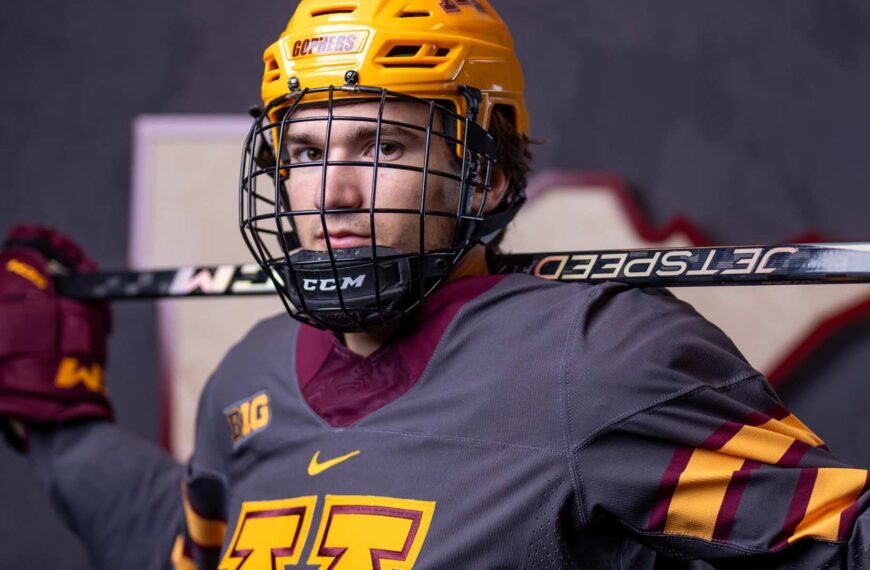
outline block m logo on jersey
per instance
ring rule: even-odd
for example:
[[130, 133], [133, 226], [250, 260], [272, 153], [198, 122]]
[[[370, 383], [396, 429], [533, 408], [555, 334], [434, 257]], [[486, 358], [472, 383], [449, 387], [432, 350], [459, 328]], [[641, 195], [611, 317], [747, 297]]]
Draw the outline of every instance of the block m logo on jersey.
[[[322, 570], [408, 570], [413, 568], [427, 536], [435, 508], [434, 502], [371, 496], [348, 496], [326, 495], [320, 517], [319, 526], [307, 558], [307, 565]], [[299, 563], [308, 540], [318, 498], [314, 496], [243, 503], [232, 539], [219, 568], [225, 570], [275, 569]]]

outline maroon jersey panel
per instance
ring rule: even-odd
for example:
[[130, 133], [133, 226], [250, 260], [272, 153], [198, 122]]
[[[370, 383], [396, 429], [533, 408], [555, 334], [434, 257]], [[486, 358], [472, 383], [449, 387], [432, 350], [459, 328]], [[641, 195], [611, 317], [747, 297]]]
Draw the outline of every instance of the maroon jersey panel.
[[333, 332], [302, 325], [297, 338], [296, 355], [296, 371], [303, 396], [312, 410], [334, 427], [348, 426], [406, 393], [422, 375], [444, 332], [457, 313], [465, 304], [488, 290], [506, 276], [469, 276], [449, 283], [424, 302], [422, 307], [392, 340], [367, 357], [356, 354], [343, 345]]

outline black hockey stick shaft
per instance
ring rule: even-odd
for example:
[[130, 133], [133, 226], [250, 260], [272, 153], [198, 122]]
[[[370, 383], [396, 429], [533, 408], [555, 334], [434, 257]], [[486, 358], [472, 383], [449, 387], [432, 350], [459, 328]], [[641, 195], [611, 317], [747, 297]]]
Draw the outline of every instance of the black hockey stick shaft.
[[[801, 244], [590, 251], [507, 254], [492, 256], [488, 262], [494, 274], [524, 273], [555, 281], [592, 283], [614, 281], [636, 285], [663, 287], [790, 284], [870, 283], [870, 242], [856, 243]], [[214, 266], [190, 266], [163, 270], [113, 271], [56, 278], [56, 285], [63, 296], [84, 300], [109, 300], [269, 294], [275, 292], [272, 282], [257, 265], [227, 265]]]

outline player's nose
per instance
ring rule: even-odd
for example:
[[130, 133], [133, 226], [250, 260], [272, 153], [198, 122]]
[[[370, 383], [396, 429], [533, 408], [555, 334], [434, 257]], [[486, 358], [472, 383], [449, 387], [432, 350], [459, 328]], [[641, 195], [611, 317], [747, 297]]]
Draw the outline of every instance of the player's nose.
[[[344, 208], [360, 208], [367, 204], [364, 199], [371, 184], [370, 168], [337, 164], [329, 164], [325, 170], [325, 179], [321, 187], [321, 191], [315, 197], [315, 207], [320, 210], [322, 204], [323, 209], [328, 210]], [[344, 159], [337, 157], [330, 157], [329, 161], [340, 161]]]

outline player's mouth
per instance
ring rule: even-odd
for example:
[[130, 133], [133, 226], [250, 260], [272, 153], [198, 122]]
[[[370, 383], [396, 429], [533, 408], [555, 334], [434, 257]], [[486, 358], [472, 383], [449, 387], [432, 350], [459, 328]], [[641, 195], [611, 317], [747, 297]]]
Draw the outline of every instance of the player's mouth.
[[[355, 233], [356, 232], [338, 230], [340, 231], [329, 232], [328, 237], [330, 246], [335, 249], [341, 249], [371, 246], [371, 236], [367, 234]], [[322, 246], [323, 250], [327, 250], [327, 243], [323, 234], [319, 234], [317, 237], [318, 246]]]

